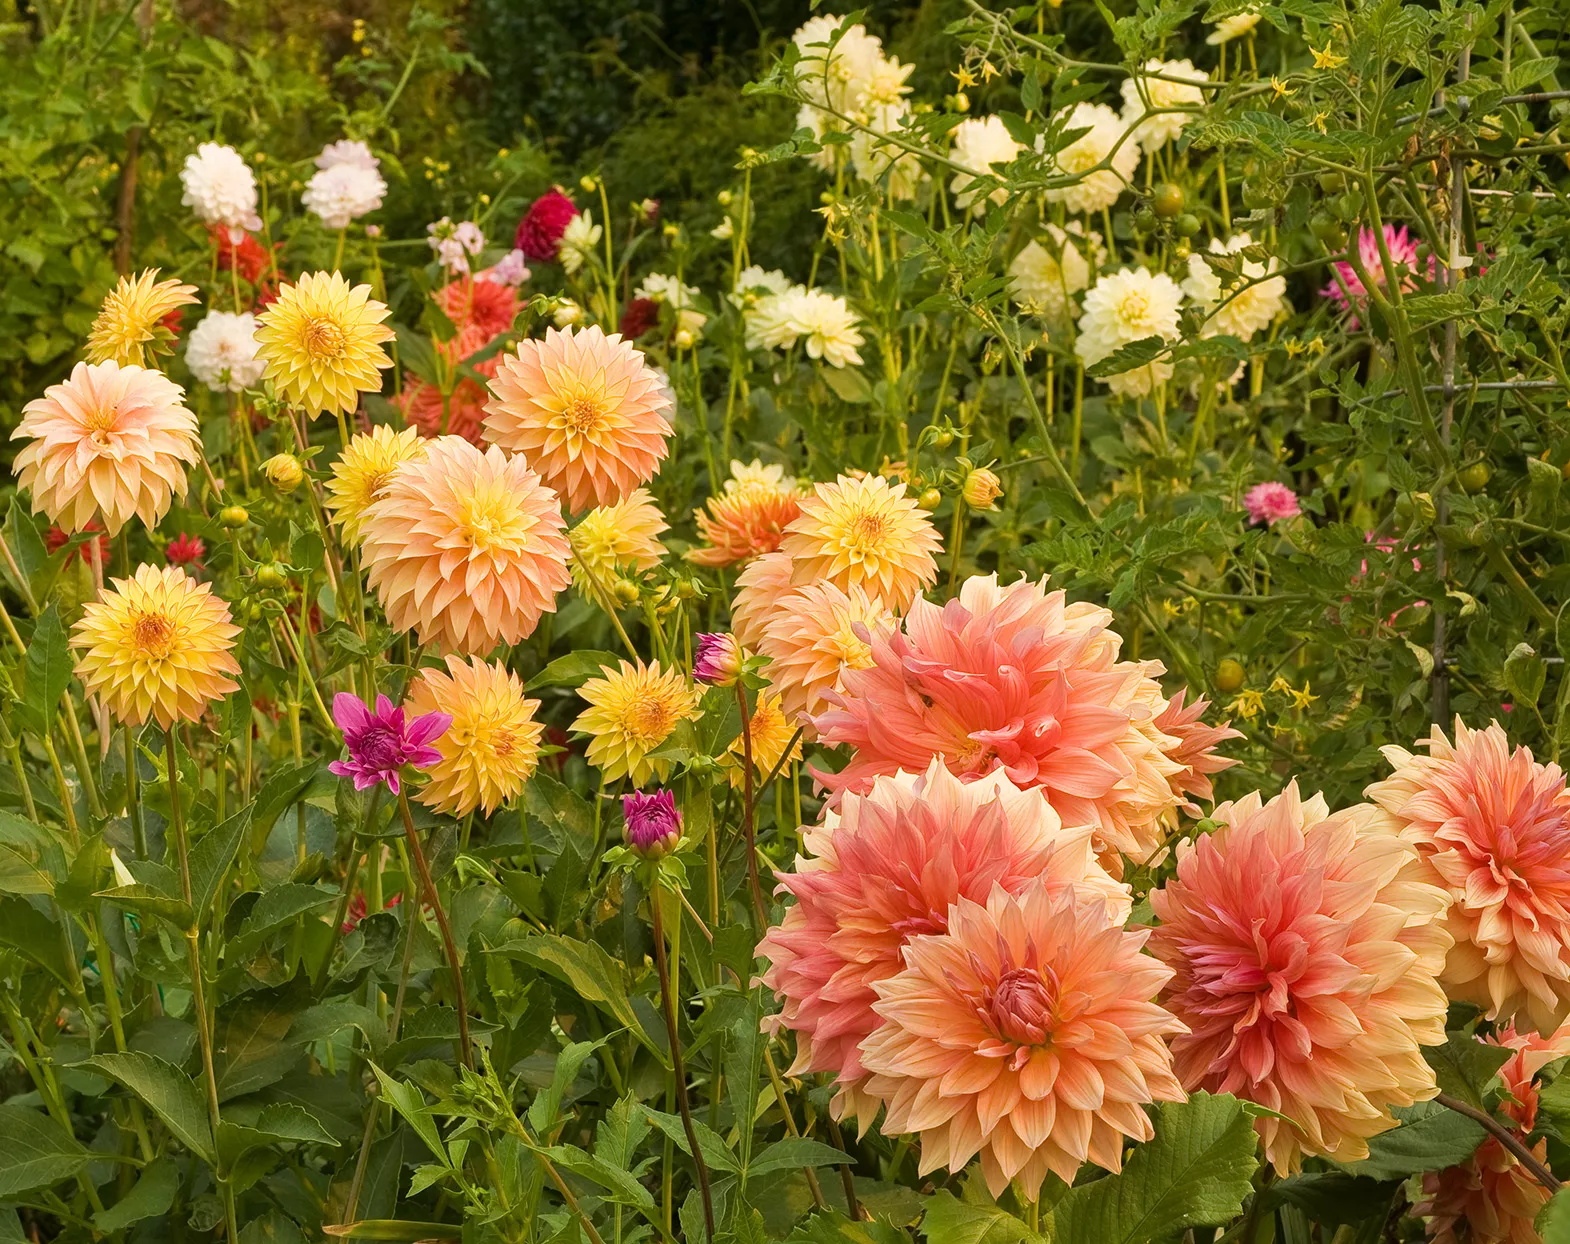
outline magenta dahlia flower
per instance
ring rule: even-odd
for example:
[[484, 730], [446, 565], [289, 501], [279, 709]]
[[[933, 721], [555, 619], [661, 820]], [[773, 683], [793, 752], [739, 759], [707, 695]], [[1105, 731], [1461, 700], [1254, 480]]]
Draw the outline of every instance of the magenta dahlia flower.
[[675, 844], [681, 834], [681, 817], [676, 808], [672, 791], [663, 789], [650, 793], [634, 792], [623, 795], [623, 807], [625, 823], [624, 835], [629, 846], [640, 853], [662, 852]]
[[441, 760], [441, 753], [430, 744], [445, 733], [453, 721], [449, 713], [431, 712], [406, 723], [404, 711], [383, 695], [378, 695], [374, 712], [353, 694], [339, 692], [333, 700], [333, 719], [343, 733], [350, 759], [330, 762], [329, 770], [338, 776], [352, 778], [356, 789], [360, 791], [384, 782], [394, 795], [400, 792], [400, 771], [404, 765], [425, 769]]
[[1250, 517], [1251, 525], [1271, 525], [1278, 521], [1297, 517], [1301, 512], [1297, 496], [1287, 485], [1271, 481], [1257, 484], [1245, 494], [1244, 505]]

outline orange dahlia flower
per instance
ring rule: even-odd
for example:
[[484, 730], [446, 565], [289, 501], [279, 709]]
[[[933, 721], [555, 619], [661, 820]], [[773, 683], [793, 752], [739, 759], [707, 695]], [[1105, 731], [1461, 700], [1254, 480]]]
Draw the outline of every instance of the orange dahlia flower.
[[827, 581], [798, 588], [784, 594], [769, 612], [757, 650], [771, 660], [765, 671], [779, 695], [784, 714], [791, 722], [807, 724], [809, 734], [815, 734], [808, 719], [827, 708], [826, 693], [841, 690], [841, 676], [845, 669], [863, 669], [872, 665], [871, 636], [897, 626], [897, 620], [881, 601], [868, 595], [862, 587], [853, 584], [848, 593]]
[[685, 557], [694, 564], [724, 568], [779, 549], [785, 529], [800, 516], [802, 495], [793, 482], [788, 485], [768, 478], [749, 477], [741, 480], [729, 480], [721, 493], [708, 499], [705, 509], [693, 512], [698, 532], [705, 544], [689, 551]]
[[737, 579], [737, 592], [731, 605], [731, 631], [745, 648], [757, 650], [761, 647], [774, 611], [783, 599], [794, 590], [792, 582], [792, 560], [786, 552], [776, 551], [754, 559], [742, 570]]
[[937, 565], [932, 554], [941, 548], [941, 541], [929, 518], [905, 493], [905, 484], [893, 484], [878, 476], [855, 478], [844, 474], [833, 483], [820, 483], [800, 502], [801, 514], [787, 529], [779, 547], [792, 556], [794, 584], [828, 581], [845, 590], [856, 584], [897, 612], [903, 612], [922, 589], [936, 582]]

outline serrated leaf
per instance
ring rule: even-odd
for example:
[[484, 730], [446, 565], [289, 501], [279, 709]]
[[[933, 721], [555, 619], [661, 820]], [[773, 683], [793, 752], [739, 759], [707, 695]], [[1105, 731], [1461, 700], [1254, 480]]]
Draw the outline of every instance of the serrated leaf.
[[1534, 1222], [1542, 1244], [1570, 1244], [1570, 1187], [1560, 1187], [1540, 1210]]
[[1120, 374], [1148, 364], [1168, 353], [1170, 345], [1160, 336], [1150, 336], [1123, 346], [1088, 368], [1086, 375], [1098, 379]]
[[0, 1146], [0, 1197], [11, 1197], [36, 1189], [47, 1187], [74, 1176], [88, 1164], [87, 1149], [52, 1118], [40, 1111], [14, 1105], [0, 1105], [0, 1134], [5, 1140]]
[[751, 1162], [746, 1170], [750, 1178], [778, 1169], [792, 1169], [845, 1164], [855, 1161], [851, 1156], [831, 1146], [807, 1137], [785, 1137], [764, 1148]]
[[971, 1204], [960, 1200], [947, 1191], [940, 1191], [926, 1202], [926, 1211], [921, 1224], [922, 1233], [928, 1244], [1025, 1244], [1041, 1239], [1023, 1221], [997, 1206]]
[[1434, 1071], [1440, 1091], [1480, 1109], [1488, 1109], [1489, 1090], [1500, 1069], [1513, 1053], [1510, 1047], [1483, 1042], [1470, 1033], [1450, 1032], [1444, 1045], [1423, 1047], [1422, 1054]]
[[1411, 1175], [1458, 1165], [1469, 1158], [1486, 1136], [1485, 1129], [1475, 1121], [1434, 1102], [1424, 1102], [1411, 1107], [1392, 1107], [1392, 1115], [1401, 1121], [1399, 1126], [1369, 1138], [1369, 1158], [1344, 1166], [1349, 1173], [1381, 1180], [1402, 1179]]
[[213, 1139], [207, 1109], [201, 1091], [192, 1079], [177, 1067], [150, 1053], [130, 1052], [101, 1054], [73, 1065], [94, 1071], [119, 1083], [132, 1092], [154, 1111], [178, 1140], [194, 1153], [210, 1163], [214, 1160]]
[[252, 808], [246, 807], [209, 831], [190, 851], [190, 866], [192, 905], [198, 924], [205, 923], [229, 869], [233, 865], [246, 838], [251, 823]]

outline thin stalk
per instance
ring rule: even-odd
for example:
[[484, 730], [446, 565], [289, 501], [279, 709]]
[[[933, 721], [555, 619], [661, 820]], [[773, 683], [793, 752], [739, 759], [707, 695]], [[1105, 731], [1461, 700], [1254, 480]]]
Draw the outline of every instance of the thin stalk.
[[750, 725], [750, 716], [744, 685], [739, 681], [735, 684], [741, 720], [741, 736], [743, 747], [743, 793], [742, 826], [747, 849], [747, 859], [749, 886], [760, 929], [767, 927], [767, 909], [758, 873], [756, 859], [757, 851], [753, 817], [754, 791], [754, 766]]
[[1491, 1114], [1476, 1108], [1441, 1091], [1434, 1100], [1439, 1104], [1479, 1123], [1530, 1172], [1537, 1181], [1552, 1194], [1558, 1191], [1562, 1185], [1560, 1180], [1542, 1163], [1512, 1130], [1499, 1123]]
[[459, 1030], [460, 1055], [464, 1066], [472, 1071], [474, 1065], [468, 1021], [465, 986], [456, 944], [448, 917], [441, 902], [413, 821], [406, 789], [399, 789], [399, 804], [407, 840], [423, 893], [422, 901], [432, 907], [439, 928], [452, 977]]

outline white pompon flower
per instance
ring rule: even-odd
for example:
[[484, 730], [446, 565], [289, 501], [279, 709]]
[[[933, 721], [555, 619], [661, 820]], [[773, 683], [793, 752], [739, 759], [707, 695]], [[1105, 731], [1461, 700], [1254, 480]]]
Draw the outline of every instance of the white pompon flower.
[[1249, 8], [1220, 20], [1206, 39], [1206, 43], [1211, 46], [1218, 46], [1249, 33], [1256, 27], [1262, 16], [1257, 9]]
[[[1241, 281], [1224, 280], [1199, 252], [1189, 256], [1189, 275], [1182, 285], [1187, 296], [1206, 310], [1207, 319], [1200, 336], [1230, 335], [1246, 342], [1270, 324], [1286, 306], [1286, 280], [1275, 274], [1280, 268], [1279, 260], [1272, 255], [1267, 262], [1240, 260]], [[1254, 245], [1251, 235], [1245, 232], [1237, 235], [1224, 244], [1218, 239], [1211, 239], [1209, 250], [1211, 254], [1235, 254]], [[1234, 297], [1228, 297], [1234, 287], [1242, 287]]]
[[700, 292], [696, 287], [685, 285], [673, 274], [649, 273], [634, 291], [634, 298], [647, 299], [668, 306], [677, 313], [676, 332], [686, 331], [695, 339], [700, 336], [708, 316], [695, 308]]
[[187, 157], [180, 175], [184, 191], [181, 203], [192, 208], [203, 222], [236, 230], [259, 230], [262, 223], [257, 213], [258, 193], [254, 173], [237, 150], [228, 146], [212, 142], [200, 144], [196, 152]]
[[1187, 112], [1156, 111], [1154, 115], [1146, 115], [1148, 111], [1202, 105], [1206, 95], [1201, 87], [1168, 79], [1179, 78], [1195, 81], [1209, 81], [1208, 73], [1198, 70], [1188, 59], [1165, 61], [1153, 58], [1144, 63], [1146, 74], [1161, 74], [1167, 77], [1142, 76], [1125, 78], [1121, 88], [1124, 101], [1123, 123], [1134, 129], [1134, 136], [1147, 153], [1154, 152], [1179, 135], [1196, 114]]
[[211, 311], [189, 333], [186, 344], [186, 363], [193, 375], [214, 392], [239, 392], [259, 383], [266, 364], [257, 357], [256, 322], [251, 312], [236, 313]]
[[321, 169], [311, 177], [302, 195], [302, 204], [320, 218], [325, 228], [336, 231], [346, 228], [351, 222], [382, 206], [388, 185], [375, 167], [356, 162], [340, 161]]
[[592, 255], [602, 236], [602, 227], [593, 223], [592, 214], [584, 209], [571, 219], [565, 227], [560, 240], [559, 261], [568, 275], [574, 275]]
[[859, 320], [843, 298], [821, 290], [804, 290], [785, 295], [790, 326], [796, 337], [800, 339], [809, 358], [822, 360], [837, 368], [861, 363], [862, 359], [857, 349], [864, 339], [859, 330]]
[[515, 287], [527, 282], [532, 274], [527, 264], [524, 252], [516, 248], [511, 250], [494, 265], [477, 273], [477, 279]]
[[[1024, 148], [1012, 138], [1000, 116], [992, 116], [985, 118], [966, 118], [954, 131], [951, 159], [979, 175], [994, 175], [994, 165], [1005, 165], [1013, 161]], [[954, 175], [949, 186], [960, 209], [969, 208], [979, 215], [985, 208], [985, 202], [976, 202], [977, 196], [974, 191], [967, 191], [976, 178], [963, 173]], [[1006, 200], [1007, 192], [999, 186], [989, 196], [992, 202], [1000, 204]]]
[[1106, 252], [1099, 232], [1086, 232], [1078, 220], [1068, 222], [1066, 229], [1050, 223], [1045, 228], [1043, 241], [1032, 240], [1015, 257], [1009, 267], [1011, 295], [1016, 303], [1052, 322], [1061, 324], [1070, 317], [1071, 297], [1087, 288], [1095, 271], [1105, 262]]
[[315, 159], [318, 170], [326, 170], [336, 166], [348, 164], [359, 166], [379, 173], [379, 159], [373, 155], [366, 143], [359, 140], [342, 139], [327, 145]]
[[[1165, 273], [1152, 273], [1142, 268], [1126, 268], [1100, 278], [1085, 296], [1075, 351], [1085, 367], [1091, 367], [1124, 346], [1154, 336], [1171, 341], [1179, 336], [1179, 309], [1184, 296], [1181, 288]], [[1133, 396], [1148, 394], [1153, 388], [1171, 378], [1173, 366], [1169, 360], [1161, 360], [1104, 379], [1114, 393]]]
[[[1080, 180], [1070, 185], [1046, 190], [1045, 197], [1050, 202], [1061, 202], [1072, 213], [1096, 212], [1113, 205], [1136, 174], [1141, 150], [1132, 137], [1125, 140], [1126, 127], [1117, 114], [1105, 104], [1077, 103], [1062, 124], [1062, 132], [1087, 131], [1054, 154], [1050, 163], [1056, 173], [1079, 176]], [[1110, 167], [1101, 167], [1110, 158]]]

